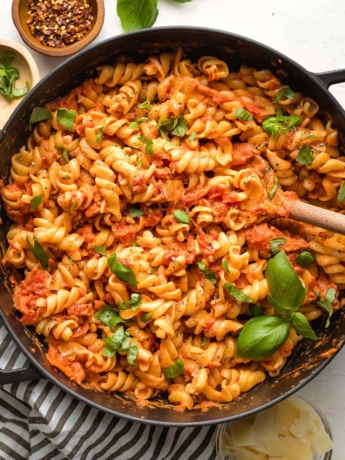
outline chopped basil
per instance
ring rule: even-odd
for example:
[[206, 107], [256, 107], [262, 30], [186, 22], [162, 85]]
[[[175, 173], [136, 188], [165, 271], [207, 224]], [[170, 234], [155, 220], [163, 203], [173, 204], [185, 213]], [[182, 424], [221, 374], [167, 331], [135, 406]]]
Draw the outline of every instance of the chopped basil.
[[68, 130], [71, 130], [74, 124], [75, 119], [78, 113], [74, 110], [61, 109], [57, 109], [57, 119], [58, 121], [62, 126]]
[[[78, 199], [75, 199], [70, 208], [71, 212], [72, 210], [73, 212], [78, 204]], [[68, 178], [70, 179], [69, 175]]]
[[126, 337], [124, 327], [120, 326], [117, 330], [111, 337], [104, 335], [103, 337], [106, 344], [106, 347], [103, 349], [102, 354], [108, 357], [110, 357], [114, 356], [120, 347], [123, 341]]
[[273, 181], [273, 185], [268, 191], [267, 189], [267, 194], [270, 200], [272, 200], [274, 197], [277, 191], [279, 183], [277, 176], [274, 176]]
[[133, 293], [132, 292], [130, 300], [123, 302], [118, 302], [118, 306], [121, 310], [131, 308], [132, 311], [134, 311], [140, 308], [142, 302], [142, 298], [141, 294]]
[[181, 115], [174, 119], [172, 119], [168, 118], [160, 120], [156, 125], [156, 129], [160, 129], [159, 130], [163, 138], [166, 132], [170, 132], [174, 135], [178, 136], [179, 137], [183, 137], [186, 133], [188, 129], [186, 123], [185, 119], [183, 115]]
[[137, 357], [139, 349], [137, 344], [136, 342], [132, 342], [130, 345], [128, 354], [127, 355], [127, 360], [130, 365], [135, 366], [136, 366], [135, 362], [134, 362]]
[[216, 275], [211, 271], [207, 269], [206, 268], [206, 264], [203, 262], [199, 262], [198, 265], [199, 268], [203, 273], [206, 278], [207, 279], [213, 284], [215, 284], [217, 280]]
[[329, 288], [323, 300], [317, 302], [319, 306], [320, 306], [325, 309], [328, 313], [328, 318], [325, 326], [327, 329], [330, 324], [330, 319], [333, 313], [333, 302], [335, 301], [336, 291], [334, 287], [330, 287], [332, 288]]
[[345, 180], [344, 180], [341, 185], [338, 191], [338, 193], [337, 198], [340, 203], [344, 202], [345, 198]]
[[149, 321], [152, 318], [153, 314], [154, 313], [150, 313], [148, 312], [144, 314], [140, 317], [140, 320], [145, 323]]
[[203, 336], [200, 344], [201, 346], [205, 346], [207, 343], [207, 338], [204, 336]]
[[144, 102], [138, 105], [138, 108], [143, 109], [147, 109], [151, 108], [151, 104], [149, 99], [147, 98]]
[[225, 283], [225, 285], [224, 285], [226, 289], [232, 297], [234, 297], [237, 301], [242, 302], [254, 303], [253, 302], [253, 300], [247, 295], [242, 291], [235, 287], [234, 285], [229, 283]]
[[313, 150], [308, 146], [304, 144], [302, 144], [301, 149], [300, 147], [298, 155], [296, 159], [296, 160], [299, 164], [304, 165], [310, 165], [313, 163], [314, 157]]
[[132, 218], [137, 218], [145, 214], [144, 213], [142, 210], [135, 208], [130, 208], [129, 207], [128, 212]]
[[12, 60], [15, 56], [15, 53], [11, 52], [5, 52], [0, 55], [0, 94], [8, 100], [24, 96], [30, 89], [28, 80], [23, 88], [16, 88], [15, 83], [19, 78], [19, 71], [16, 67], [11, 64]]
[[223, 259], [222, 262], [222, 266], [226, 272], [229, 272], [229, 264], [227, 259]]
[[188, 214], [185, 212], [181, 210], [175, 210], [174, 213], [174, 217], [176, 221], [184, 224], [188, 224], [190, 222], [190, 218]]
[[63, 145], [57, 145], [56, 148], [60, 151], [61, 155], [66, 162], [68, 163], [70, 161], [67, 150], [66, 149]]
[[264, 120], [262, 124], [263, 130], [274, 137], [276, 137], [282, 132], [288, 131], [292, 130], [295, 126], [299, 126], [302, 121], [302, 118], [298, 116], [293, 115], [289, 116], [283, 116], [281, 109], [277, 109], [276, 117], [269, 117]]
[[234, 113], [234, 117], [237, 119], [240, 118], [245, 121], [248, 121], [253, 119], [252, 115], [249, 114], [245, 109], [241, 108], [236, 108], [233, 113]]
[[107, 259], [108, 263], [109, 266], [111, 270], [119, 280], [129, 284], [135, 287], [137, 286], [137, 281], [135, 275], [135, 274], [132, 269], [121, 262], [118, 261], [116, 252]]
[[278, 92], [274, 100], [273, 99], [273, 103], [277, 103], [283, 98], [289, 99], [292, 100], [294, 99], [295, 92], [289, 88], [285, 87], [282, 87]]
[[33, 237], [34, 241], [34, 246], [30, 241], [28, 235], [26, 235], [26, 241], [28, 246], [30, 250], [34, 256], [41, 264], [43, 270], [48, 270], [49, 266], [48, 259], [48, 257], [45, 251], [41, 245], [38, 241], [36, 236]]
[[103, 139], [103, 134], [104, 133], [100, 132], [96, 134], [96, 141], [97, 143], [101, 143]]
[[100, 254], [101, 255], [106, 256], [106, 246], [96, 246], [94, 249], [96, 253]]
[[173, 365], [169, 367], [164, 370], [164, 374], [166, 378], [174, 378], [182, 374], [184, 370], [184, 363], [179, 357], [174, 364], [175, 365]]
[[150, 154], [148, 155], [153, 155], [153, 141], [142, 136], [140, 136], [139, 135], [138, 140], [144, 144], [145, 144], [146, 148], [146, 153]]
[[281, 237], [282, 238], [275, 238], [270, 241], [270, 247], [272, 254], [277, 254], [280, 250], [279, 246], [286, 243], [287, 241], [286, 239]]
[[137, 162], [137, 167], [140, 168], [142, 167], [143, 163], [143, 158], [139, 158]]
[[315, 258], [314, 254], [311, 251], [307, 250], [305, 251], [303, 251], [296, 259], [296, 263], [301, 266], [303, 267], [307, 267], [312, 263], [314, 262]]
[[188, 137], [188, 141], [191, 142], [193, 142], [196, 137], [197, 137], [197, 133], [195, 132], [194, 132]]
[[114, 308], [109, 305], [105, 305], [102, 309], [98, 311], [94, 314], [95, 318], [99, 320], [105, 325], [109, 327], [111, 331], [114, 331], [115, 326], [119, 323], [125, 322], [125, 320], [121, 318], [119, 314], [117, 309]]
[[34, 210], [35, 209], [41, 204], [42, 200], [42, 194], [40, 194], [34, 197], [30, 200], [30, 210]]

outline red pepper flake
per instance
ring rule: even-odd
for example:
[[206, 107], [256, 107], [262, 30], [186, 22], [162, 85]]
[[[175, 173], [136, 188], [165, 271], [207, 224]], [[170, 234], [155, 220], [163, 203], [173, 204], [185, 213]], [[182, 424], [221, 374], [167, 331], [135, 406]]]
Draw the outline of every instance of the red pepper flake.
[[92, 7], [87, 0], [27, 0], [28, 10], [27, 18], [26, 22], [30, 32], [38, 42], [46, 46], [61, 48], [72, 44], [80, 40], [90, 29], [93, 19], [93, 14]]

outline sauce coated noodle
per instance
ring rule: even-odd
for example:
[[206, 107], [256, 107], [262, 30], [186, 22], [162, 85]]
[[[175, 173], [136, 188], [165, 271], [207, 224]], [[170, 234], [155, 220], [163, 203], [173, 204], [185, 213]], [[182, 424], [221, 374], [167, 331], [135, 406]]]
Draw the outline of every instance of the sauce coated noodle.
[[[284, 198], [301, 199], [342, 212], [345, 205], [338, 200], [338, 193], [345, 176], [345, 159], [338, 147], [338, 134], [331, 121], [324, 121], [314, 100], [290, 89], [270, 71], [244, 67], [229, 70], [227, 63], [213, 56], [204, 56], [194, 63], [179, 50], [175, 53], [166, 53], [150, 57], [139, 65], [121, 57], [115, 64], [99, 67], [97, 78], [87, 81], [67, 95], [47, 105], [53, 117], [37, 123], [26, 145], [13, 155], [10, 183], [2, 188], [1, 195], [8, 214], [15, 222], [7, 234], [9, 245], [4, 262], [24, 271], [25, 277], [15, 289], [15, 308], [22, 313], [22, 323], [33, 327], [48, 345], [47, 360], [77, 383], [100, 391], [132, 392], [140, 405], [162, 393], [180, 410], [232, 400], [281, 370], [295, 346], [302, 338], [291, 325], [288, 339], [269, 357], [253, 360], [239, 358], [236, 353], [237, 336], [250, 316], [249, 303], [234, 299], [225, 288], [226, 283], [232, 284], [252, 299], [265, 316], [275, 313], [267, 299], [268, 291], [265, 269], [271, 254], [270, 243], [273, 238], [283, 238], [287, 241], [281, 246], [302, 283], [310, 288], [300, 310], [310, 322], [322, 315], [324, 310], [316, 303], [333, 287], [336, 291], [333, 309], [340, 308], [338, 297], [345, 284], [345, 237], [290, 220]], [[298, 123], [275, 131], [264, 128], [265, 119], [279, 117], [298, 117]], [[296, 258], [309, 248], [316, 258], [307, 268], [297, 265]], [[61, 118], [61, 108], [76, 117], [70, 127]], [[312, 158], [302, 161], [299, 156], [302, 145]], [[43, 271], [42, 251], [47, 257], [47, 269]]]

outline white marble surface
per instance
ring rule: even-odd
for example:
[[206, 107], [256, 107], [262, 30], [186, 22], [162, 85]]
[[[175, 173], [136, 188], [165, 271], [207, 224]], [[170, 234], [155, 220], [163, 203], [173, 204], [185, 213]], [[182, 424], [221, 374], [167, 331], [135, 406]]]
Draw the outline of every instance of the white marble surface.
[[[158, 0], [159, 14], [155, 26], [178, 25], [195, 25], [225, 30], [252, 38], [274, 48], [290, 57], [310, 71], [319, 72], [345, 68], [345, 29], [344, 25], [345, 13], [345, 0], [320, 0], [316, 2], [311, 0], [245, 0], [240, 1], [226, 0], [194, 0], [190, 3], [178, 4], [168, 0]], [[324, 411], [330, 422], [334, 435], [335, 445], [333, 460], [345, 460], [345, 399], [343, 395], [343, 387], [345, 390], [345, 354], [342, 350], [326, 369], [300, 392], [313, 401]], [[24, 45], [12, 22], [11, 11], [12, 0], [1, 0], [0, 19], [0, 38], [13, 41]], [[106, 12], [104, 26], [96, 42], [122, 33], [120, 22], [116, 14], [116, 0], [104, 0]], [[37, 62], [42, 76], [54, 69], [63, 59], [47, 57], [31, 51], [33, 56]], [[331, 86], [331, 91], [345, 108], [345, 84]]]

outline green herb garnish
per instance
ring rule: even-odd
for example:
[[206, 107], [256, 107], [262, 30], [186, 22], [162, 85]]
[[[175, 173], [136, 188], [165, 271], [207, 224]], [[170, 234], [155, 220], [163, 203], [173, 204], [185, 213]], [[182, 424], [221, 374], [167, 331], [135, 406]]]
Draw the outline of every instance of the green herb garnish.
[[0, 55], [0, 94], [8, 100], [21, 97], [25, 95], [30, 89], [28, 81], [26, 81], [25, 87], [19, 88], [15, 87], [16, 80], [20, 79], [19, 78], [19, 71], [16, 67], [11, 64], [12, 60], [15, 56], [15, 53], [10, 52], [6, 52]]
[[190, 219], [189, 215], [185, 212], [181, 210], [175, 210], [174, 213], [174, 217], [176, 221], [185, 224], [189, 224], [190, 220]]
[[302, 118], [298, 116], [293, 115], [289, 116], [283, 116], [281, 109], [277, 109], [276, 117], [270, 117], [265, 119], [262, 124], [263, 130], [274, 137], [276, 137], [282, 132], [290, 131], [291, 130], [302, 122]]
[[273, 99], [273, 103], [277, 103], [283, 98], [289, 99], [292, 100], [294, 99], [295, 92], [289, 88], [285, 87], [282, 87], [278, 92], [274, 100]]
[[179, 357], [174, 364], [175, 365], [173, 365], [169, 367], [164, 370], [164, 374], [166, 378], [174, 378], [182, 374], [184, 370], [184, 363]]
[[311, 251], [307, 250], [305, 251], [303, 251], [296, 259], [296, 263], [301, 266], [303, 267], [307, 267], [312, 263], [314, 262], [315, 258], [314, 254]]
[[206, 268], [206, 264], [203, 262], [199, 262], [198, 265], [199, 268], [207, 279], [213, 284], [215, 284], [217, 280], [216, 275], [211, 271]]
[[34, 210], [35, 209], [41, 204], [42, 200], [42, 194], [40, 194], [34, 197], [30, 200], [30, 210]]
[[311, 165], [314, 159], [314, 157], [313, 150], [308, 146], [304, 144], [302, 144], [301, 149], [300, 147], [298, 155], [296, 159], [296, 160], [299, 164], [304, 165]]
[[30, 241], [28, 235], [26, 235], [26, 241], [28, 246], [30, 250], [34, 256], [41, 264], [43, 270], [48, 270], [49, 266], [48, 259], [48, 257], [45, 251], [41, 245], [38, 241], [36, 236], [33, 237], [34, 242], [34, 246]]
[[135, 274], [132, 269], [121, 262], [118, 261], [116, 252], [107, 259], [108, 263], [109, 266], [111, 270], [119, 280], [129, 284], [135, 287], [137, 286], [137, 281], [135, 275]]
[[111, 331], [114, 331], [115, 326], [119, 323], [125, 322], [125, 320], [120, 317], [118, 310], [114, 308], [109, 305], [105, 305], [102, 309], [98, 311], [94, 314], [95, 318], [99, 320], [105, 325], [109, 327]]
[[279, 246], [286, 243], [288, 241], [284, 238], [282, 237], [280, 238], [275, 238], [270, 241], [270, 247], [272, 254], [277, 254], [280, 250]]
[[234, 117], [237, 119], [240, 118], [245, 121], [248, 121], [253, 119], [252, 115], [249, 114], [245, 109], [241, 108], [236, 108], [233, 113], [234, 113]]

